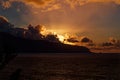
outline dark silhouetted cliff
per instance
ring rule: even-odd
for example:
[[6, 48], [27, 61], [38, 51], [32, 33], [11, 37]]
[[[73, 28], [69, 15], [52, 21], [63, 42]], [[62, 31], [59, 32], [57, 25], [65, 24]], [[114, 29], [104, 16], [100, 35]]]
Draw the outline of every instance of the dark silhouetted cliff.
[[70, 53], [76, 52], [79, 53], [90, 53], [89, 49], [85, 47], [81, 46], [74, 46], [60, 43], [56, 43], [43, 40], [31, 40], [22, 38], [16, 37], [7, 33], [1, 32], [0, 33], [0, 49], [1, 47], [0, 51], [2, 52], [11, 53], [67, 53], [65, 52]]

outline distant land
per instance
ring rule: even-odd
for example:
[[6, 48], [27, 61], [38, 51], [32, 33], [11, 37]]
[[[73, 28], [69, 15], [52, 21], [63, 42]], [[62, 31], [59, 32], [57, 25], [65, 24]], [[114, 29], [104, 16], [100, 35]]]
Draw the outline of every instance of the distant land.
[[1, 47], [0, 51], [1, 50], [0, 52], [13, 53], [91, 53], [89, 49], [85, 47], [81, 46], [76, 46], [60, 43], [51, 42], [44, 40], [34, 40], [26, 39], [18, 37], [16, 37], [8, 33], [4, 32], [0, 32], [0, 44], [1, 42], [0, 49]]

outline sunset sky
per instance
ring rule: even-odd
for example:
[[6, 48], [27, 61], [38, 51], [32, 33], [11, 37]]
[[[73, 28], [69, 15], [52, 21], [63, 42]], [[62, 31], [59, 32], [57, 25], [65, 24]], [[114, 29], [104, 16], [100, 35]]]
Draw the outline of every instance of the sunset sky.
[[40, 24], [45, 25], [47, 29], [50, 29], [60, 33], [64, 33], [66, 32], [70, 33], [75, 34], [78, 36], [86, 36], [90, 38], [94, 41], [97, 42], [101, 42], [106, 41], [111, 37], [115, 38], [119, 40], [120, 40], [120, 0], [0, 0], [0, 15], [3, 16], [4, 16], [9, 19], [9, 21], [17, 27], [24, 27], [28, 25], [29, 24], [35, 25]]

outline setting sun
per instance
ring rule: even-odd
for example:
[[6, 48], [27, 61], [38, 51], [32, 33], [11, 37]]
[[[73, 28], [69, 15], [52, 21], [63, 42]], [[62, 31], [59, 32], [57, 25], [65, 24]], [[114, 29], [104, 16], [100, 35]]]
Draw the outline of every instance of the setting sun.
[[57, 35], [57, 36], [61, 42], [64, 42], [65, 38], [65, 37], [61, 35]]

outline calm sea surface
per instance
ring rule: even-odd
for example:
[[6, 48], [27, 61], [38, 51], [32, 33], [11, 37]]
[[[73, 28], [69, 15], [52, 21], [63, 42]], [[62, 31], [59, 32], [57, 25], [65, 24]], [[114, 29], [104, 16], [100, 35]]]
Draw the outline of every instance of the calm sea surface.
[[[18, 80], [120, 80], [120, 54], [96, 54], [92, 55], [88, 54], [72, 54], [64, 53], [62, 54], [31, 54], [23, 55], [25, 54], [19, 55], [15, 58], [15, 59], [8, 63], [4, 69], [0, 70], [0, 80], [10, 80], [11, 75], [16, 76], [16, 74], [17, 74]], [[15, 75], [15, 73], [19, 68], [20, 70], [20, 72], [16, 73]]]

